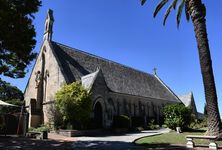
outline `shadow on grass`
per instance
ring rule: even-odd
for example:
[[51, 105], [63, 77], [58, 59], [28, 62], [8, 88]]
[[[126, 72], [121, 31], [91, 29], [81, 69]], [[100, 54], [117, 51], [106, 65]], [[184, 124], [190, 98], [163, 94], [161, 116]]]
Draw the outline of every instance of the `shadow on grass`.
[[189, 129], [185, 129], [184, 132], [195, 132], [193, 133], [197, 132], [200, 132], [205, 133], [207, 131], [203, 129], [197, 129], [187, 128]]
[[140, 144], [140, 146], [144, 147], [145, 150], [151, 150], [155, 149], [160, 150], [187, 150], [189, 149], [185, 147], [187, 146], [181, 145], [174, 145], [167, 143], [162, 143], [164, 144], [158, 143], [160, 144]]
[[59, 149], [66, 150], [72, 149], [71, 144], [74, 142], [62, 141], [58, 141], [46, 139], [47, 140], [40, 140], [23, 137], [7, 136], [0, 136], [0, 150], [18, 150], [16, 149], [24, 150], [33, 150], [37, 149], [42, 150], [55, 150]]
[[[160, 150], [191, 150], [185, 147], [187, 146], [185, 145], [172, 144], [166, 143], [159, 143], [157, 144], [140, 144], [139, 146], [145, 147], [143, 148], [146, 150], [152, 150], [154, 149], [157, 150], [155, 149]], [[197, 150], [208, 150], [209, 148], [210, 147], [206, 144], [195, 144], [195, 145], [194, 149]], [[218, 146], [218, 149], [222, 149], [222, 147]]]

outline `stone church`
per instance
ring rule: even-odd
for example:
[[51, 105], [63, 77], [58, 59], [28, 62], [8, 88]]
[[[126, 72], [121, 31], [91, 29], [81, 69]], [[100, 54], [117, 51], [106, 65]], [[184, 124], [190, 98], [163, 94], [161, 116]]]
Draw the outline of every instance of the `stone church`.
[[25, 97], [26, 107], [29, 114], [29, 127], [36, 127], [42, 124], [48, 123], [53, 124], [53, 113], [50, 113], [50, 109], [54, 107], [54, 98], [55, 94], [65, 83], [69, 84], [76, 81], [81, 81], [82, 85], [89, 89], [92, 94], [91, 98], [92, 102], [92, 111], [91, 115], [101, 127], [108, 128], [112, 126], [114, 116], [119, 115], [126, 115], [130, 117], [142, 117], [146, 123], [150, 118], [155, 119], [157, 123], [160, 123], [162, 118], [162, 114], [161, 110], [166, 104], [181, 103], [180, 99], [174, 93], [157, 75], [156, 73], [152, 74], [146, 73], [118, 63], [88, 53], [59, 43], [52, 40], [53, 27], [54, 19], [52, 10], [49, 9], [45, 23], [44, 38], [40, 51], [30, 77], [26, 87], [24, 97]]

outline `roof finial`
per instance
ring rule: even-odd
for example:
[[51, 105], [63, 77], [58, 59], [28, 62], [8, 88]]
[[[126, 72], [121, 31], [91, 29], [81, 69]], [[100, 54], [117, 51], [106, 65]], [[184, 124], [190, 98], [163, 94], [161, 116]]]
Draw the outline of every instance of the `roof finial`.
[[49, 40], [50, 42], [52, 38], [53, 28], [54, 19], [53, 14], [53, 10], [49, 9], [47, 15], [47, 17], [45, 23], [44, 36], [44, 40]]
[[97, 66], [96, 69], [96, 71], [100, 70], [100, 66]]
[[155, 75], [157, 75], [157, 68], [155, 67], [153, 68], [154, 74]]

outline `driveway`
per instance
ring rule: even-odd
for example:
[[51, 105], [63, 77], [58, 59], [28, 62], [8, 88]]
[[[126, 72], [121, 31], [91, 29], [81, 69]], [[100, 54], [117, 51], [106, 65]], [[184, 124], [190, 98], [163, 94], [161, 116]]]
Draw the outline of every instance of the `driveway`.
[[138, 146], [133, 143], [136, 139], [143, 137], [155, 135], [165, 133], [167, 133], [171, 130], [167, 129], [160, 129], [156, 130], [148, 131], [143, 131], [140, 133], [134, 133], [122, 135], [108, 136], [89, 137], [79, 137], [75, 138], [75, 142], [73, 142], [72, 147], [73, 149], [84, 150], [94, 150], [92, 149], [99, 150], [134, 150], [136, 149], [141, 150], [146, 149], [142, 146]]

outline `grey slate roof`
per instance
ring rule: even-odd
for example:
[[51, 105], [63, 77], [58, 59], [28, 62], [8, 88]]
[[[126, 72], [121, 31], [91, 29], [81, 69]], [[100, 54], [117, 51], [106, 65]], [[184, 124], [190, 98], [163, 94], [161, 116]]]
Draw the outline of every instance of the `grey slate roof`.
[[89, 74], [81, 77], [81, 80], [82, 84], [86, 89], [91, 90], [91, 89], [96, 78], [100, 70], [98, 69], [97, 71]]
[[114, 62], [82, 51], [60, 44], [56, 42], [51, 42], [54, 52], [62, 68], [63, 73], [68, 84], [81, 79], [81, 77], [85, 76], [94, 72], [99, 68], [100, 68], [104, 76], [106, 82], [109, 89], [114, 92], [132, 95], [144, 97], [149, 97], [157, 99], [161, 99], [166, 100], [180, 102], [180, 100], [162, 83], [158, 79], [158, 78], [153, 75], [139, 71], [123, 65]]
[[179, 98], [183, 103], [186, 107], [191, 107], [194, 115], [198, 118], [198, 113], [196, 107], [195, 101], [193, 95], [193, 93], [191, 92], [188, 93], [183, 95], [178, 96]]
[[182, 95], [179, 96], [180, 100], [183, 102], [186, 107], [191, 106], [192, 98], [192, 92], [189, 92], [189, 93]]

